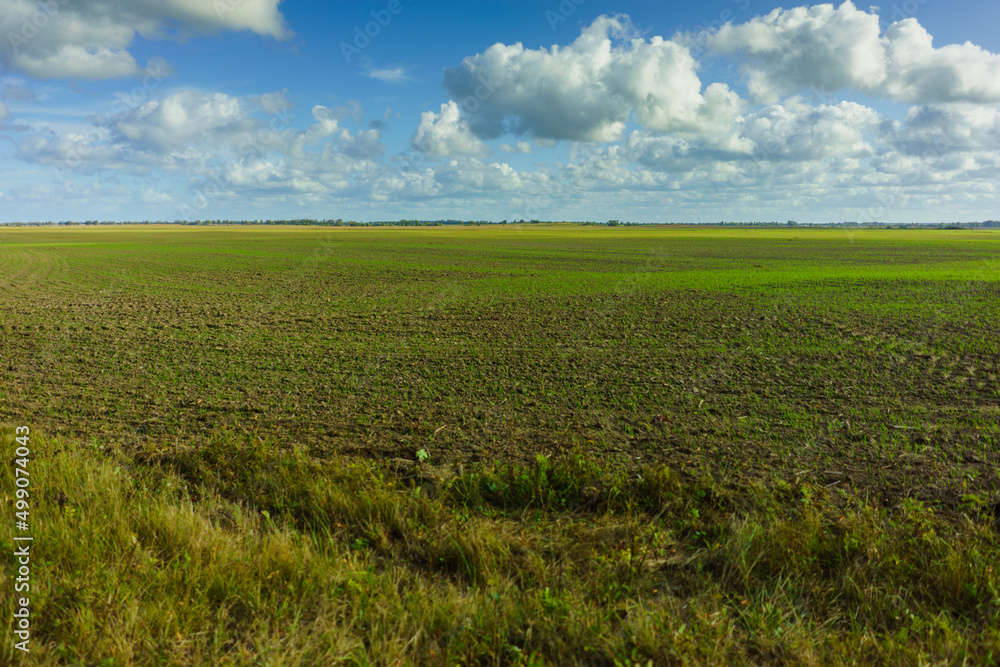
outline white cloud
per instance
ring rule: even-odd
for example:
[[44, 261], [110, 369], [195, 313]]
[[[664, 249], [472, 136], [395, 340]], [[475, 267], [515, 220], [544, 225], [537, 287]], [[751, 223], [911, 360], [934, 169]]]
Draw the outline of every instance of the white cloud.
[[424, 112], [421, 116], [421, 121], [411, 140], [411, 145], [416, 149], [428, 155], [436, 157], [453, 156], [481, 156], [489, 153], [489, 147], [473, 134], [466, 119], [462, 117], [458, 106], [453, 100], [441, 105], [439, 114], [432, 111]]
[[748, 116], [743, 123], [743, 136], [753, 142], [755, 157], [769, 159], [816, 160], [831, 158], [864, 158], [873, 155], [875, 150], [866, 138], [865, 134], [875, 134], [886, 129], [887, 121], [871, 108], [852, 102], [842, 102], [832, 105], [809, 106], [796, 97], [783, 103], [769, 106]]
[[[917, 21], [900, 21], [879, 34], [877, 18], [848, 3], [782, 10], [710, 34], [713, 52], [733, 54], [746, 69], [751, 95], [767, 104], [752, 106], [724, 83], [703, 82], [685, 38], [639, 37], [625, 16], [600, 17], [568, 45], [537, 49], [498, 43], [445, 72], [444, 84], [453, 99], [422, 115], [412, 132], [408, 154], [387, 157], [382, 132], [401, 112], [380, 107], [371, 123], [356, 100], [334, 108], [316, 105], [296, 119], [288, 90], [243, 97], [201, 90], [152, 87], [141, 99], [120, 95], [107, 114], [82, 125], [93, 106], [48, 104], [66, 93], [57, 81], [38, 91], [45, 104], [31, 105], [15, 74], [4, 92], [17, 120], [32, 124], [16, 141], [16, 156], [51, 174], [57, 166], [70, 184], [96, 174], [129, 182], [127, 193], [90, 184], [31, 189], [8, 183], [4, 201], [37, 201], [40, 211], [49, 198], [70, 201], [126, 200], [158, 211], [172, 206], [196, 217], [225, 217], [240, 206], [269, 206], [267, 216], [290, 215], [288, 206], [323, 206], [377, 202], [375, 217], [392, 217], [391, 204], [405, 202], [406, 215], [582, 219], [617, 217], [699, 219], [711, 208], [713, 218], [810, 219], [799, 211], [822, 211], [835, 219], [854, 219], [875, 200], [882, 216], [903, 216], [930, 205], [977, 211], [1000, 200], [1000, 107], [993, 102], [1000, 80], [994, 55], [970, 44], [936, 49]], [[35, 72], [87, 70], [80, 76], [137, 69], [129, 50], [134, 36], [163, 37], [168, 25], [191, 31], [239, 29], [202, 16], [193, 0], [139, 1], [122, 10], [147, 17], [118, 34], [119, 21], [79, 23], [81, 30], [62, 42], [39, 34], [30, 54]], [[866, 105], [832, 98], [842, 88], [914, 104], [904, 119], [894, 123]], [[497, 147], [500, 155], [526, 155], [546, 149], [523, 170], [491, 158], [485, 139], [514, 134]], [[393, 84], [407, 77], [404, 68], [367, 69], [367, 75]], [[89, 21], [112, 2], [81, 1]], [[76, 64], [59, 60], [65, 49], [83, 49]], [[821, 93], [825, 103], [808, 103], [810, 89]], [[186, 17], [163, 18], [179, 7], [187, 7]], [[156, 61], [157, 82], [170, 70]], [[10, 113], [0, 101], [0, 122]], [[546, 159], [568, 150], [562, 162]]]
[[9, 114], [9, 110], [4, 102], [0, 101], [0, 122], [4, 121], [8, 118]]
[[258, 96], [253, 100], [266, 114], [277, 115], [290, 110], [292, 106], [288, 96], [288, 89], [276, 92], [268, 93]]
[[288, 175], [287, 165], [284, 160], [271, 161], [265, 160], [250, 160], [236, 163], [230, 166], [226, 172], [226, 182], [234, 188], [243, 189], [263, 190], [277, 186], [282, 187], [287, 183]]
[[726, 24], [706, 39], [707, 46], [717, 52], [727, 54], [742, 54], [748, 59], [749, 91], [754, 99], [768, 103], [776, 101], [781, 95], [811, 88], [831, 92], [847, 87], [866, 89], [877, 87], [886, 78], [886, 66], [878, 16], [857, 10], [849, 0], [836, 8], [831, 3], [787, 10], [778, 9], [742, 24]]
[[122, 198], [132, 194], [128, 189], [119, 184], [113, 183], [103, 183], [99, 181], [86, 181], [76, 182], [68, 180], [63, 180], [53, 183], [39, 183], [21, 187], [12, 188], [9, 193], [11, 199], [21, 201], [37, 201], [44, 202], [69, 201], [92, 202], [96, 200], [107, 200], [113, 198]]
[[[110, 119], [95, 117], [96, 127], [87, 132], [36, 132], [18, 142], [17, 156], [24, 161], [85, 173], [101, 170], [121, 170], [148, 178], [150, 174], [177, 173], [192, 179], [209, 179], [222, 196], [256, 188], [294, 192], [326, 192], [347, 187], [351, 175], [374, 171], [385, 149], [378, 130], [364, 130], [354, 133], [340, 126], [339, 118], [352, 110], [345, 108], [329, 109], [318, 104], [312, 111], [314, 122], [302, 131], [292, 128], [283, 93], [241, 98], [189, 89], [172, 93]], [[265, 119], [254, 114], [265, 109], [277, 110], [277, 115]]]
[[174, 197], [166, 193], [153, 190], [149, 188], [144, 188], [140, 196], [140, 201], [146, 204], [159, 205], [168, 205], [175, 203]]
[[112, 121], [111, 126], [112, 131], [139, 149], [151, 149], [160, 153], [168, 153], [179, 147], [195, 143], [206, 148], [228, 137], [241, 137], [253, 129], [254, 122], [250, 120], [239, 99], [220, 93], [209, 94], [194, 90], [184, 90], [144, 104], [122, 118]]
[[728, 125], [741, 107], [740, 99], [723, 83], [712, 84], [703, 95], [696, 71], [697, 64], [685, 45], [656, 36], [647, 41], [635, 36], [626, 16], [602, 16], [588, 26], [570, 46], [526, 50], [521, 43], [510, 45], [497, 43], [482, 53], [464, 59], [461, 66], [445, 70], [444, 85], [454, 100], [459, 100], [473, 132], [481, 138], [492, 138], [508, 132], [528, 134], [540, 138], [586, 141], [613, 141], [621, 138], [632, 111], [646, 128], [659, 132], [701, 132]]
[[[123, 5], [140, 16], [159, 22], [163, 20], [175, 20], [200, 31], [209, 32], [224, 30], [244, 30], [278, 39], [285, 39], [292, 36], [278, 8], [282, 0], [214, 0], [210, 3], [204, 0], [130, 0], [109, 3], [114, 6]], [[99, 5], [108, 3], [97, 0], [90, 0], [87, 4]]]
[[893, 138], [892, 145], [908, 155], [935, 157], [953, 153], [1000, 152], [1000, 109], [995, 106], [963, 105], [953, 104], [944, 106], [919, 106], [911, 108], [901, 126]]
[[388, 83], [399, 83], [407, 80], [410, 78], [403, 67], [396, 67], [392, 68], [371, 68], [364, 73], [369, 77]]
[[444, 192], [470, 194], [478, 193], [495, 194], [506, 191], [517, 191], [522, 183], [519, 172], [505, 163], [485, 163], [475, 159], [467, 159], [459, 160], [453, 159], [434, 170], [434, 176]]
[[105, 132], [68, 132], [60, 134], [48, 130], [34, 133], [21, 139], [17, 146], [16, 157], [21, 160], [32, 163], [89, 173], [102, 169], [122, 169], [131, 164], [141, 168], [146, 161], [140, 160], [138, 155], [127, 155], [121, 148], [107, 143]]
[[730, 151], [711, 145], [710, 141], [672, 136], [657, 136], [641, 131], [634, 131], [617, 149], [617, 154], [625, 164], [634, 164], [646, 167], [655, 172], [668, 173], [688, 172], [713, 163], [744, 159], [750, 156], [754, 147], [752, 143], [741, 139]]
[[339, 148], [342, 153], [348, 157], [358, 160], [375, 160], [381, 157], [385, 152], [385, 147], [381, 142], [381, 132], [376, 129], [371, 129], [357, 132], [353, 137], [346, 130]]
[[892, 134], [891, 123], [872, 109], [853, 102], [813, 107], [796, 97], [764, 108], [739, 119], [731, 133], [706, 134], [698, 136], [655, 136], [643, 131], [634, 131], [620, 148], [620, 155], [627, 160], [662, 172], [682, 172], [713, 165], [751, 161], [757, 163], [784, 161], [810, 162], [820, 160], [857, 159], [870, 157], [875, 154], [878, 141]]
[[5, 66], [37, 78], [75, 78], [93, 80], [139, 75], [142, 70], [128, 49], [137, 35], [150, 39], [173, 37], [192, 32], [210, 33], [225, 30], [245, 30], [278, 39], [287, 38], [290, 34], [278, 9], [281, 0], [107, 0], [74, 0], [70, 2], [37, 3], [29, 0], [0, 0], [0, 34], [6, 35], [0, 42], [0, 60]]
[[533, 154], [534, 152], [533, 148], [530, 142], [524, 141], [516, 142], [516, 145], [502, 144], [500, 145], [500, 149], [504, 152], [509, 154], [513, 153], [528, 154]]
[[994, 103], [1000, 100], [1000, 57], [970, 43], [934, 49], [930, 35], [913, 17], [894, 23], [881, 35], [878, 14], [859, 10], [848, 0], [836, 8], [831, 4], [779, 9], [741, 24], [726, 24], [717, 31], [704, 37], [705, 42], [715, 53], [744, 56], [750, 97], [766, 103], [775, 102], [780, 96], [810, 90], [829, 96], [844, 88], [900, 101], [923, 104], [950, 102]]
[[988, 104], [1000, 102], [1000, 55], [993, 54], [969, 42], [959, 45], [948, 45], [938, 49], [933, 48], [931, 35], [914, 19], [906, 19], [888, 27], [884, 41], [890, 72], [883, 87], [886, 95], [893, 99], [922, 104], [965, 102]]

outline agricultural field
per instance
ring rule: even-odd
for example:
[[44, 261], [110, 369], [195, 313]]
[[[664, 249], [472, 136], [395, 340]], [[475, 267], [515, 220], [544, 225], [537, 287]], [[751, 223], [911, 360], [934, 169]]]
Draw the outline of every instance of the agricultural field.
[[[0, 228], [0, 436], [12, 461], [15, 425], [31, 427], [36, 561], [32, 664], [586, 664], [991, 664], [1000, 656], [1000, 231], [591, 227], [533, 225], [496, 227], [376, 228], [190, 227]], [[1, 587], [12, 591], [14, 478], [9, 464], [0, 477], [4, 513]], [[9, 631], [0, 650], [15, 655]]]

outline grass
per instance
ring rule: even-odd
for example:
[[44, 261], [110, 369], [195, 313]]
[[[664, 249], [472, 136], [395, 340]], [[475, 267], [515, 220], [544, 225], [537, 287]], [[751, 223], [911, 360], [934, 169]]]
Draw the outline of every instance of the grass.
[[[353, 460], [320, 460], [274, 443], [218, 439], [212, 446], [143, 466], [120, 453], [36, 440], [32, 473], [40, 488], [33, 507], [35, 531], [34, 664], [382, 664], [495, 662], [505, 664], [757, 664], [764, 662], [818, 664], [991, 664], [1000, 654], [1000, 559], [994, 515], [975, 505], [958, 517], [944, 517], [917, 500], [883, 508], [852, 493], [808, 483], [737, 484], [720, 480], [682, 481], [666, 468], [643, 468], [638, 474], [607, 468], [580, 456], [523, 467], [498, 463], [449, 476]], [[13, 495], [12, 479], [4, 475], [2, 494]], [[3, 559], [14, 561], [5, 539]], [[3, 651], [11, 657], [9, 634]]]
[[[544, 227], [495, 229], [60, 229], [0, 231], [0, 373], [0, 423], [32, 426], [33, 664], [906, 664], [989, 664], [1000, 659], [999, 559], [1000, 490], [997, 244], [1000, 234], [985, 232], [586, 228]], [[13, 516], [14, 480], [8, 466], [0, 479], [5, 516]], [[1, 568], [0, 588], [11, 588], [12, 565]], [[0, 652], [12, 658], [11, 634], [5, 633]], [[10, 429], [0, 433], [6, 451], [15, 449]], [[0, 560], [15, 562], [8, 536]]]

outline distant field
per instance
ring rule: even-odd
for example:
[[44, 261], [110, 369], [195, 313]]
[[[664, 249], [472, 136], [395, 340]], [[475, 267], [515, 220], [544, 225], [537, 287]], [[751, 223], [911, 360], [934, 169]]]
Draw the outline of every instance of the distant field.
[[383, 230], [211, 229], [147, 228], [0, 231], [1, 354], [7, 365], [0, 419], [42, 422], [50, 432], [156, 450], [195, 443], [222, 429], [294, 440], [314, 452], [409, 458], [423, 447], [438, 461], [523, 460], [576, 448], [609, 457], [749, 474], [779, 465], [792, 473], [830, 461], [850, 469], [854, 480], [878, 491], [948, 497], [947, 481], [995, 484], [1000, 388], [1000, 232], [541, 228], [444, 228]]
[[[165, 474], [194, 495], [274, 518], [273, 530], [317, 536], [313, 511], [325, 465], [359, 471], [351, 485], [390, 479], [378, 492], [407, 508], [407, 494], [423, 487], [442, 515], [455, 511], [505, 535], [521, 531], [523, 559], [537, 558], [537, 587], [500, 576], [506, 566], [484, 564], [478, 577], [461, 549], [453, 568], [424, 567], [403, 525], [346, 526], [329, 513], [342, 552], [366, 560], [375, 578], [402, 566], [430, 587], [458, 578], [479, 607], [505, 586], [569, 597], [511, 605], [496, 636], [471, 626], [430, 639], [415, 614], [406, 639], [365, 643], [369, 620], [344, 627], [344, 653], [322, 654], [303, 644], [301, 658], [384, 665], [396, 651], [407, 660], [541, 664], [569, 656], [584, 664], [775, 662], [842, 662], [851, 644], [869, 636], [870, 661], [935, 663], [1000, 658], [998, 572], [985, 564], [938, 598], [915, 573], [923, 567], [876, 569], [899, 590], [901, 612], [850, 621], [844, 587], [823, 588], [824, 567], [795, 571], [791, 546], [755, 585], [754, 564], [711, 561], [712, 554], [745, 555], [751, 518], [768, 530], [809, 520], [817, 540], [845, 539], [844, 517], [872, 517], [866, 539], [909, 524], [894, 513], [904, 507], [938, 542], [929, 562], [971, 547], [988, 564], [1000, 527], [1000, 231], [636, 228], [550, 226], [373, 229], [131, 227], [0, 230], [0, 424], [28, 424], [63, 451], [96, 451], [86, 464], [133, 471], [158, 490]], [[268, 651], [246, 637], [256, 633], [296, 640], [299, 626], [269, 621], [262, 597], [247, 626], [155, 625], [202, 647], [188, 655], [162, 637], [113, 664], [201, 661], [242, 663], [237, 648], [259, 657]], [[563, 580], [576, 541], [620, 547], [648, 529], [662, 532], [654, 567], [601, 571], [602, 582], [629, 581], [616, 595], [594, 598], [596, 636], [565, 640], [588, 598]], [[687, 602], [705, 607], [691, 644], [650, 631], [646, 641], [622, 629], [649, 604], [672, 619]], [[52, 626], [50, 657], [98, 658], [105, 645]], [[757, 592], [781, 576], [801, 577], [802, 589], [784, 601]], [[304, 495], [274, 491], [268, 469], [301, 483]], [[562, 532], [577, 521], [593, 530], [625, 530], [606, 540]], [[568, 614], [564, 629], [524, 619], [529, 607], [544, 617]], [[895, 536], [885, 553], [923, 553], [906, 537]], [[890, 604], [859, 588], [854, 605]], [[495, 547], [497, 564], [517, 551], [506, 542]], [[741, 625], [738, 612], [748, 606], [763, 617]], [[324, 617], [316, 601], [297, 622]], [[203, 633], [230, 633], [215, 649]], [[754, 492], [767, 497], [752, 507], [739, 504]], [[545, 533], [562, 536], [559, 557]], [[652, 491], [650, 474], [670, 478]], [[721, 610], [730, 630], [708, 618]], [[665, 499], [691, 491], [691, 502]], [[830, 568], [855, 561], [843, 553]], [[801, 514], [814, 497], [816, 516]]]

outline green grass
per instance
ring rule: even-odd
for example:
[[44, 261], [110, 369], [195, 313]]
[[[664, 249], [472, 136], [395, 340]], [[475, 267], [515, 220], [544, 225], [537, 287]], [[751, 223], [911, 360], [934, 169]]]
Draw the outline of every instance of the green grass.
[[[240, 228], [0, 229], [0, 423], [32, 426], [35, 664], [933, 664], [989, 664], [1000, 659], [997, 540], [1000, 527], [1000, 289], [995, 232], [586, 228], [553, 225], [497, 228], [359, 229]], [[0, 474], [5, 536], [12, 533], [14, 472]], [[0, 589], [12, 589], [13, 547], [3, 545]]]
[[[209, 447], [139, 466], [125, 455], [35, 438], [31, 471], [34, 483], [33, 664], [379, 664], [499, 662], [506, 664], [757, 664], [764, 662], [819, 664], [989, 664], [1000, 656], [1000, 574], [994, 517], [972, 501], [966, 514], [947, 519], [917, 500], [883, 508], [852, 493], [813, 484], [682, 481], [667, 469], [614, 470], [580, 456], [526, 466], [500, 464], [447, 473], [338, 459], [318, 460], [274, 443], [219, 439]], [[13, 495], [12, 479], [4, 474], [1, 493]], [[12, 657], [9, 633], [4, 633], [4, 656]], [[0, 558], [14, 562], [7, 539]]]

